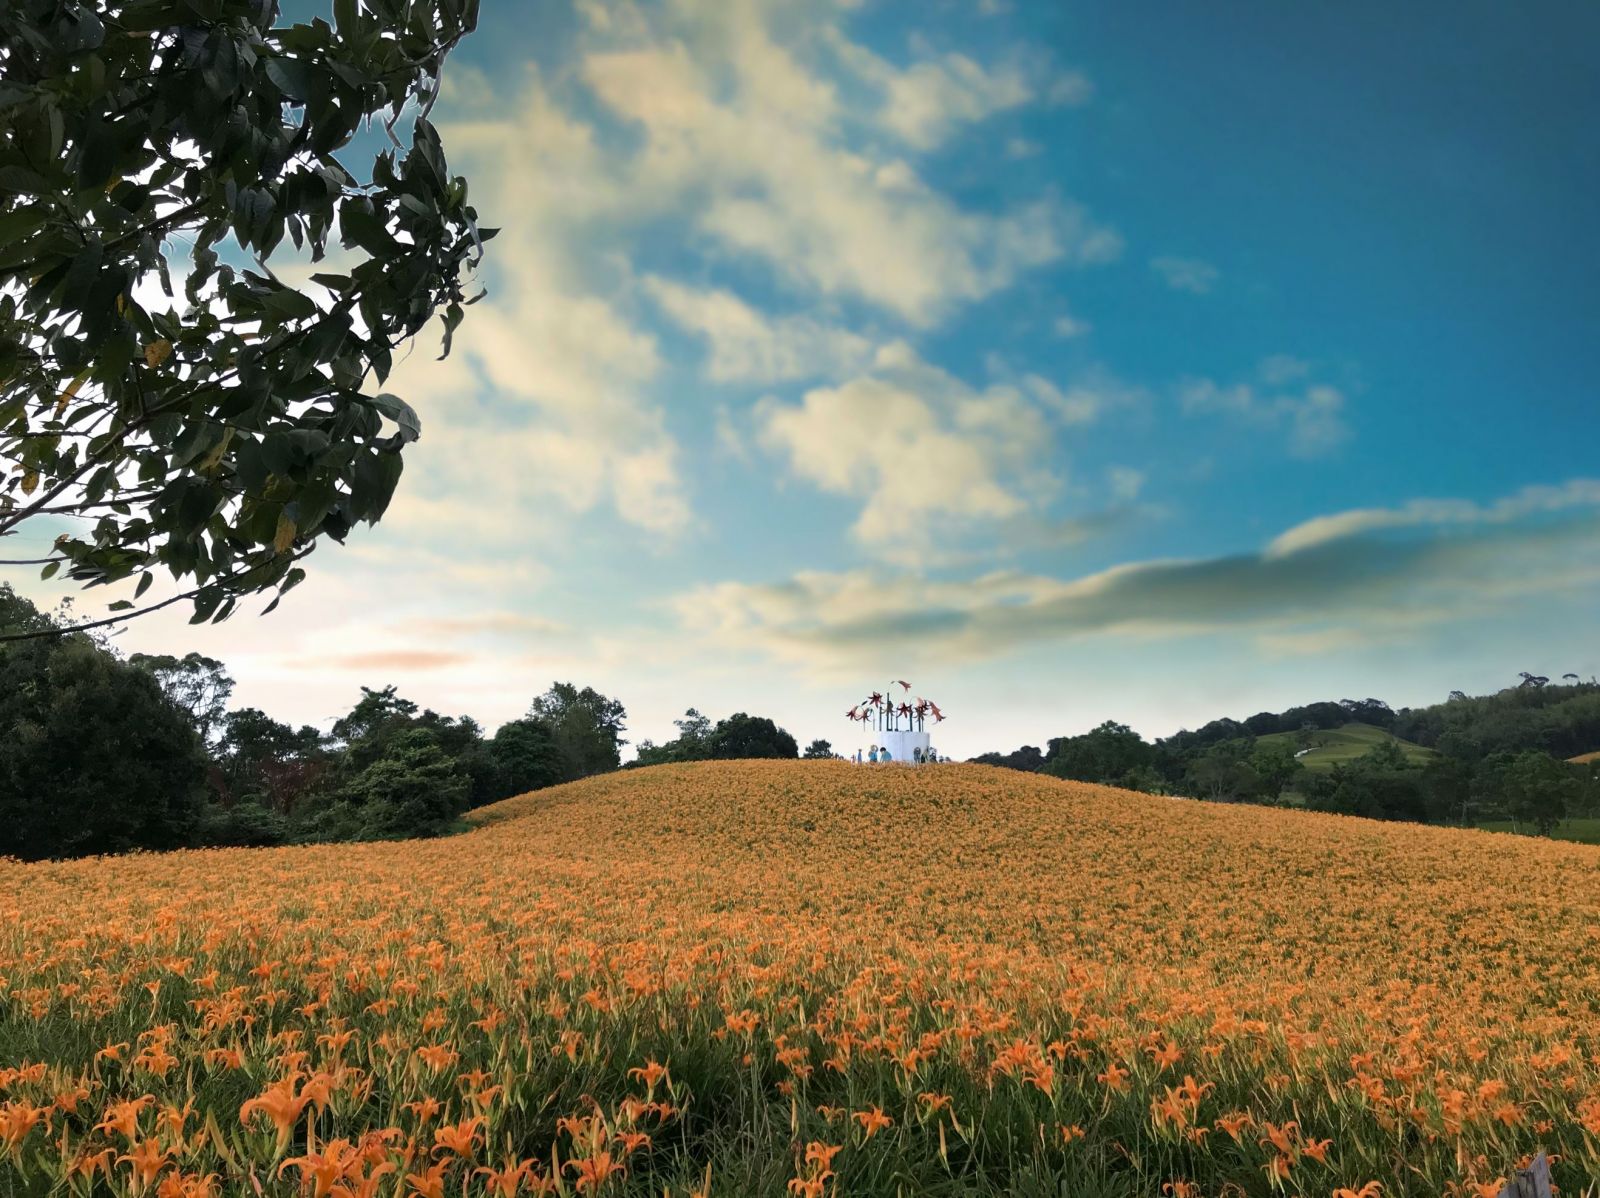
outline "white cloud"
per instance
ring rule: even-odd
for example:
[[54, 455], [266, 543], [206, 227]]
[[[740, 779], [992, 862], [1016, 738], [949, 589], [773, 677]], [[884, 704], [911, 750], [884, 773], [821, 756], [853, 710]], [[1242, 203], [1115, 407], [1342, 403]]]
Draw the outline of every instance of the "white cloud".
[[1093, 329], [1091, 324], [1070, 314], [1063, 314], [1056, 318], [1052, 326], [1056, 335], [1065, 339], [1070, 339], [1085, 336]]
[[844, 374], [858, 369], [869, 360], [873, 346], [869, 339], [850, 330], [802, 315], [770, 317], [723, 289], [696, 289], [653, 275], [642, 281], [645, 291], [675, 323], [708, 339], [711, 349], [709, 376], [716, 381], [750, 381], [768, 383], [784, 380]]
[[[468, 311], [450, 360], [434, 363], [432, 337], [421, 340], [387, 385], [416, 405], [425, 423], [422, 441], [407, 455], [407, 476], [385, 527], [405, 529], [413, 517], [427, 527], [431, 513], [460, 508], [469, 519], [431, 522], [486, 551], [525, 541], [541, 522], [526, 515], [554, 504], [578, 514], [605, 505], [651, 534], [672, 535], [688, 527], [693, 517], [678, 462], [680, 451], [651, 392], [662, 366], [655, 339], [629, 312], [632, 284], [627, 262], [615, 259], [610, 235], [632, 204], [617, 186], [609, 160], [590, 127], [563, 111], [537, 76], [529, 75], [510, 111], [467, 78], [460, 86], [455, 114], [439, 118], [455, 166], [471, 178], [483, 223], [502, 227], [488, 249], [488, 297]], [[493, 114], [477, 115], [476, 104], [489, 104]]]
[[860, 498], [865, 503], [851, 531], [865, 545], [903, 560], [917, 560], [945, 536], [983, 522], [1004, 521], [1034, 509], [1056, 491], [1058, 480], [1046, 464], [1053, 442], [1052, 424], [1066, 417], [1050, 410], [1048, 396], [1060, 394], [1044, 379], [1030, 376], [1024, 386], [994, 385], [979, 391], [924, 363], [902, 342], [880, 350], [872, 371], [837, 386], [812, 389], [796, 405], [767, 400], [756, 410], [761, 444], [786, 459], [791, 472], [828, 492]]
[[718, 450], [723, 454], [740, 462], [748, 462], [751, 452], [745, 435], [740, 428], [732, 411], [725, 405], [719, 405], [715, 412], [714, 431]]
[[978, 123], [998, 112], [1022, 106], [1034, 98], [1033, 88], [1022, 69], [1014, 63], [988, 70], [963, 54], [952, 53], [913, 64], [905, 70], [888, 69], [880, 78], [885, 95], [880, 121], [912, 147], [926, 151], [943, 143], [959, 125]]
[[1398, 508], [1358, 509], [1316, 518], [1291, 528], [1274, 539], [1265, 550], [1268, 557], [1287, 556], [1333, 542], [1385, 530], [1435, 526], [1506, 525], [1542, 515], [1558, 514], [1575, 508], [1600, 507], [1600, 479], [1575, 479], [1558, 486], [1532, 485], [1486, 506], [1462, 499], [1415, 499]]
[[[1341, 651], [1390, 642], [1398, 628], [1411, 630], [1494, 616], [1510, 605], [1600, 583], [1600, 533], [1583, 508], [1600, 507], [1600, 480], [1577, 480], [1562, 487], [1529, 489], [1483, 509], [1459, 502], [1406, 510], [1405, 519], [1375, 519], [1373, 513], [1344, 513], [1284, 534], [1261, 552], [1205, 559], [1136, 561], [1071, 579], [1005, 570], [955, 582], [879, 569], [802, 573], [777, 584], [718, 583], [686, 593], [674, 605], [684, 629], [710, 643], [765, 652], [803, 667], [860, 669], [879, 654], [892, 659], [912, 648], [951, 659], [981, 659], [1044, 642], [1110, 634], [1147, 639], [1238, 632], [1275, 654]], [[1411, 534], [1397, 541], [1364, 534], [1405, 525]]]
[[1291, 355], [1279, 354], [1270, 356], [1262, 361], [1258, 367], [1258, 373], [1262, 382], [1270, 386], [1279, 386], [1306, 376], [1311, 370], [1310, 364]]
[[940, 58], [901, 72], [847, 39], [835, 23], [775, 34], [773, 24], [796, 20], [796, 12], [739, 4], [699, 22], [674, 19], [672, 9], [657, 12], [651, 40], [625, 45], [598, 43], [582, 58], [581, 77], [604, 108], [636, 130], [640, 143], [611, 162], [613, 184], [635, 202], [685, 214], [699, 233], [723, 250], [761, 260], [782, 280], [807, 291], [862, 300], [917, 325], [931, 324], [957, 305], [990, 295], [1027, 270], [1053, 261], [1090, 265], [1119, 253], [1120, 240], [1076, 205], [1050, 196], [997, 215], [966, 210], [926, 184], [908, 163], [874, 148], [840, 100], [837, 82], [802, 61], [802, 53], [822, 45], [873, 86], [917, 93], [930, 73], [964, 82], [946, 108], [908, 102], [894, 119], [914, 138], [926, 140], [958, 118], [973, 119], [996, 104], [1025, 102], [1025, 89], [1014, 72]]
[[1165, 256], [1152, 259], [1149, 265], [1164, 281], [1170, 289], [1195, 294], [1205, 294], [1211, 291], [1220, 278], [1220, 271], [1214, 266], [1200, 259]]
[[1093, 96], [1093, 86], [1091, 81], [1079, 71], [1066, 71], [1059, 74], [1052, 80], [1046, 93], [1046, 100], [1053, 105], [1076, 106], [1087, 103]]
[[[1187, 380], [1177, 388], [1181, 410], [1188, 415], [1222, 415], [1257, 428], [1284, 431], [1290, 455], [1302, 458], [1322, 456], [1341, 446], [1351, 435], [1345, 415], [1346, 398], [1341, 390], [1326, 384], [1312, 384], [1288, 391], [1263, 390], [1252, 383], [1223, 385], [1206, 378]], [[1282, 359], [1268, 359], [1259, 372], [1263, 378], [1273, 375], [1283, 378]]]
[[1086, 424], [1098, 419], [1111, 402], [1106, 393], [1090, 384], [1076, 383], [1063, 390], [1040, 375], [1029, 374], [1024, 377], [1023, 384], [1038, 400], [1053, 410], [1064, 423], [1071, 425]]
[[1145, 472], [1126, 466], [1110, 466], [1107, 471], [1109, 490], [1114, 500], [1121, 503], [1131, 502], [1139, 496], [1147, 479]]

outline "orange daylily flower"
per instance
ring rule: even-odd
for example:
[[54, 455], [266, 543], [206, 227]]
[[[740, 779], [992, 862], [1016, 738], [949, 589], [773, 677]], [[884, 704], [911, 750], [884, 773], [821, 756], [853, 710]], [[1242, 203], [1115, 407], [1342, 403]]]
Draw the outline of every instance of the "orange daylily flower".
[[892, 1125], [894, 1121], [891, 1117], [884, 1114], [880, 1107], [874, 1106], [870, 1110], [854, 1112], [851, 1117], [862, 1126], [868, 1139], [872, 1138], [877, 1132]]

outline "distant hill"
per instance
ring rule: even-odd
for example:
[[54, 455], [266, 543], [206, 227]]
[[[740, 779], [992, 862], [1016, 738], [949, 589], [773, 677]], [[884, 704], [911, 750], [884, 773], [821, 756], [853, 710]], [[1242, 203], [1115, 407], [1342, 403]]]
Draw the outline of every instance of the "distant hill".
[[[1435, 751], [1400, 738], [1383, 729], [1367, 723], [1351, 722], [1337, 728], [1317, 730], [1309, 735], [1314, 748], [1297, 759], [1309, 770], [1327, 770], [1338, 764], [1351, 761], [1365, 755], [1383, 742], [1392, 742], [1399, 746], [1409, 763], [1423, 766], [1438, 756]], [[1257, 739], [1257, 746], [1284, 745], [1294, 749], [1300, 742], [1298, 733], [1282, 732], [1263, 735]]]

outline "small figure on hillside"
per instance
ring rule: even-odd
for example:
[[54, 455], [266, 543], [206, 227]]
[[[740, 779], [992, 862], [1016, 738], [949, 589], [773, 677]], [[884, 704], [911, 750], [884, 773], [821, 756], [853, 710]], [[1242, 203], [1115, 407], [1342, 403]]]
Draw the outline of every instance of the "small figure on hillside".
[[891, 762], [895, 759], [887, 746], [883, 746], [881, 750], [879, 761], [884, 762]]
[[876, 764], [879, 760], [879, 754], [877, 745], [872, 745], [869, 754], [869, 763]]

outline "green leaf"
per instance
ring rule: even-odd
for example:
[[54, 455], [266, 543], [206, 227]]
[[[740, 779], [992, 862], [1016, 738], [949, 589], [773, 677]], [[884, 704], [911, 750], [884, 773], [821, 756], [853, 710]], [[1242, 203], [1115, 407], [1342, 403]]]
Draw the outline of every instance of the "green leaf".
[[394, 422], [398, 427], [402, 443], [410, 443], [419, 439], [421, 430], [419, 417], [413, 408], [401, 398], [390, 393], [379, 393], [368, 401], [370, 405]]
[[302, 59], [289, 57], [274, 57], [267, 59], [264, 68], [268, 77], [279, 90], [292, 99], [303, 104], [312, 97], [316, 90], [310, 65]]
[[220, 587], [208, 586], [200, 590], [194, 598], [194, 612], [189, 621], [190, 624], [199, 624], [207, 622], [223, 600], [225, 593]]
[[461, 324], [464, 317], [464, 308], [458, 303], [452, 302], [447, 308], [443, 318], [443, 338], [442, 351], [438, 360], [444, 360], [450, 353], [455, 330]]

